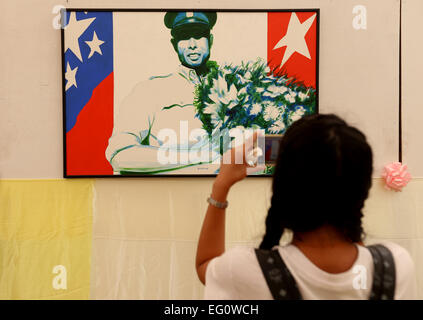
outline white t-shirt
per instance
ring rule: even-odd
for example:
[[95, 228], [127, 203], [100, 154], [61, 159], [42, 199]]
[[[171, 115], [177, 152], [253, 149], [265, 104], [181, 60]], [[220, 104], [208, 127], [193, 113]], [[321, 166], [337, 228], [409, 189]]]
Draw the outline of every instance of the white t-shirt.
[[[322, 299], [326, 300], [345, 299], [368, 299], [371, 291], [373, 276], [373, 262], [371, 254], [367, 248], [357, 245], [358, 251], [358, 256], [353, 266], [345, 272], [334, 274], [323, 271], [315, 265], [294, 245], [287, 245], [278, 248], [280, 255], [293, 276], [297, 284], [303, 299]], [[273, 299], [255, 254], [253, 247], [235, 247], [209, 262], [206, 272], [206, 282], [204, 298], [208, 300], [218, 299], [249, 300], [269, 300]], [[417, 299], [417, 287], [414, 270], [414, 264], [408, 252], [400, 246], [391, 242], [382, 242], [392, 253], [394, 258], [396, 271], [396, 280], [395, 299]]]

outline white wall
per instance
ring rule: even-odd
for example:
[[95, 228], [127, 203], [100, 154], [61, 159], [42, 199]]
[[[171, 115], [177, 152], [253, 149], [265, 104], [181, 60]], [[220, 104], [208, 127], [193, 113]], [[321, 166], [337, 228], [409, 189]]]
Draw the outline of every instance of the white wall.
[[[1, 1], [0, 9], [7, 14], [2, 21], [2, 32], [0, 89], [3, 115], [0, 121], [2, 133], [0, 141], [0, 176], [4, 178], [62, 178], [62, 113], [60, 31], [52, 28], [53, 17], [52, 9], [56, 5], [81, 8], [106, 8], [121, 7], [148, 8], [147, 2], [137, 1], [45, 1], [26, 0], [22, 1]], [[367, 7], [368, 17], [368, 30], [355, 30], [352, 26], [352, 8], [358, 3], [352, 0], [337, 2], [326, 0], [316, 1], [284, 1], [283, 8], [321, 8], [320, 47], [320, 109], [322, 113], [336, 112], [366, 133], [373, 147], [375, 155], [375, 176], [378, 176], [384, 164], [398, 158], [398, 48], [399, 2], [392, 0], [368, 0], [359, 2]], [[156, 1], [151, 3], [156, 8], [174, 7], [259, 8], [282, 8], [278, 1], [257, 2], [253, 1], [233, 2], [211, 1]]]

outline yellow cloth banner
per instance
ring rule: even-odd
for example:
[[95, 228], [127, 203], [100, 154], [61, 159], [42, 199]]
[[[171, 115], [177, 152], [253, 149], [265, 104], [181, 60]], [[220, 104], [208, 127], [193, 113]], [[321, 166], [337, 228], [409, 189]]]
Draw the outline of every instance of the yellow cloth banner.
[[90, 265], [91, 257], [93, 180], [0, 180], [0, 299], [89, 299], [90, 286]]

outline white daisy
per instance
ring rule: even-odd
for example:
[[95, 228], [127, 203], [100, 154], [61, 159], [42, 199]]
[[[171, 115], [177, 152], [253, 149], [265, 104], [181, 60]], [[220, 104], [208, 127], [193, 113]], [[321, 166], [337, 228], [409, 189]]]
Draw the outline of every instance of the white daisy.
[[263, 93], [263, 96], [266, 97], [274, 98], [280, 95], [277, 93], [275, 93], [267, 91]]
[[267, 92], [266, 92], [262, 95], [268, 96], [274, 98], [280, 95], [285, 93], [288, 89], [284, 86], [279, 86], [271, 85], [267, 88]]
[[209, 99], [218, 104], [222, 104], [229, 105], [228, 108], [230, 109], [234, 106], [238, 104], [237, 96], [238, 92], [234, 84], [232, 83], [228, 91], [226, 79], [223, 77], [219, 76], [216, 82], [214, 82], [213, 86], [209, 95]]
[[291, 103], [295, 103], [295, 96], [294, 96], [291, 94], [287, 94], [284, 96], [285, 100], [286, 100]]
[[301, 115], [299, 115], [299, 114], [295, 112], [295, 114], [294, 112], [290, 118], [291, 121], [294, 122], [300, 119], [301, 119]]
[[302, 92], [299, 92], [298, 97], [299, 95], [300, 101], [304, 101], [308, 96], [309, 95]]
[[276, 106], [272, 105], [268, 105], [265, 109], [264, 114], [264, 120], [268, 121], [272, 120], [276, 120], [280, 115], [280, 112]]
[[295, 91], [291, 90], [289, 90], [289, 94], [293, 97], [295, 98], [297, 95], [297, 93]]
[[278, 133], [285, 129], [285, 125], [282, 120], [278, 120], [277, 122], [276, 120], [268, 130], [271, 133]]
[[252, 108], [250, 112], [251, 115], [255, 115], [259, 114], [262, 110], [262, 106], [260, 104], [256, 103], [252, 105]]
[[293, 123], [294, 122], [300, 119], [304, 116], [305, 112], [305, 110], [302, 106], [298, 106], [296, 111], [292, 113], [291, 117], [290, 115], [290, 119]]

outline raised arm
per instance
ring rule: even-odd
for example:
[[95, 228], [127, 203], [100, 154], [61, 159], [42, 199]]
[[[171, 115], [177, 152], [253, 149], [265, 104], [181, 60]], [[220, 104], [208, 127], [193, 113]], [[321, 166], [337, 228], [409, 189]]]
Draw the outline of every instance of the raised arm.
[[[197, 274], [201, 282], [205, 285], [205, 278], [207, 266], [212, 259], [219, 256], [225, 252], [225, 209], [221, 209], [209, 203], [200, 234], [198, 243], [196, 259], [196, 266]], [[245, 154], [247, 154], [253, 149], [253, 142], [257, 141], [257, 131], [248, 139], [252, 139], [237, 147], [230, 149], [223, 157], [219, 172], [212, 186], [211, 198], [219, 202], [223, 202], [227, 201], [227, 197], [230, 189], [235, 183], [245, 178], [247, 174], [257, 171], [262, 170], [264, 166], [259, 166], [251, 167], [246, 164]], [[242, 163], [236, 164], [235, 159], [242, 159]], [[236, 155], [241, 153], [241, 157]]]

